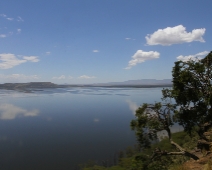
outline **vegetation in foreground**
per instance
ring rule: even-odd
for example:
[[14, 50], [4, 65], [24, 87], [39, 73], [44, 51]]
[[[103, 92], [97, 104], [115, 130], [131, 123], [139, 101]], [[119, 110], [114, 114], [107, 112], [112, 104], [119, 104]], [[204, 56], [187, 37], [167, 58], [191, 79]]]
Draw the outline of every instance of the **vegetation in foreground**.
[[[95, 165], [95, 161], [89, 161], [80, 167], [84, 170], [105, 170], [103, 169], [112, 170], [137, 170], [144, 169], [149, 163], [149, 159], [152, 155], [152, 150], [156, 150], [154, 149], [159, 148], [162, 150], [166, 150], [168, 151], [175, 150], [175, 146], [171, 145], [167, 136], [161, 136], [159, 141], [153, 144], [148, 148], [147, 148], [141, 152], [139, 146], [137, 145], [130, 147], [126, 148], [125, 151], [121, 151], [118, 156], [118, 161], [115, 165], [111, 166], [106, 164], [101, 166]], [[161, 169], [159, 170], [167, 169], [167, 167], [173, 167], [177, 166], [181, 164], [188, 159], [186, 156], [171, 156], [169, 157], [162, 157], [158, 159], [151, 163], [151, 168], [149, 169], [155, 169], [153, 170]], [[192, 136], [191, 136], [184, 132], [175, 132], [177, 133], [173, 133], [173, 140], [175, 140], [180, 146], [185, 147], [189, 147], [190, 149], [191, 150], [195, 148], [195, 144], [194, 141], [196, 141], [198, 137], [197, 133], [192, 133]]]
[[[194, 161], [204, 162], [204, 166], [197, 166], [196, 169], [211, 169], [212, 151], [212, 70], [212, 51], [205, 58], [201, 59], [191, 59], [188, 61], [176, 61], [172, 71], [173, 81], [173, 89], [162, 89], [163, 98], [162, 96], [162, 102], [151, 104], [145, 103], [136, 110], [136, 119], [131, 121], [131, 127], [135, 132], [139, 145], [139, 151], [131, 150], [131, 152], [125, 150], [125, 155], [119, 156], [119, 160], [117, 166], [105, 167], [96, 166], [84, 167], [83, 170], [99, 170], [103, 169], [132, 170], [160, 170], [177, 169], [181, 170], [186, 169], [190, 169], [191, 165], [184, 163], [186, 161], [190, 159]], [[174, 134], [170, 131], [175, 122], [184, 127], [184, 132]], [[167, 137], [160, 142], [159, 141], [158, 133], [163, 131], [167, 132]], [[210, 159], [203, 159], [207, 157]]]

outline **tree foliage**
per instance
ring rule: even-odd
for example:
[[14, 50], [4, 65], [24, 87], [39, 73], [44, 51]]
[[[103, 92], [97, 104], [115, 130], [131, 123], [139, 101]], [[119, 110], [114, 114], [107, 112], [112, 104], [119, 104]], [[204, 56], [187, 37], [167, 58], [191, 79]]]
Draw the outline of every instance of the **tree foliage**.
[[173, 121], [171, 117], [171, 113], [172, 115], [175, 107], [176, 106], [169, 104], [165, 104], [163, 105], [162, 103], [148, 104], [145, 103], [140, 107], [136, 110], [136, 114], [134, 115], [138, 118], [136, 120], [132, 120], [131, 123], [131, 128], [136, 131], [136, 135], [139, 142], [142, 148], [147, 148], [151, 146], [152, 142], [153, 142], [159, 139], [158, 138], [157, 133], [163, 130], [166, 130], [170, 137], [171, 139], [170, 126], [174, 125], [173, 124]]
[[[172, 73], [173, 79], [173, 89], [162, 89], [163, 98], [162, 96], [162, 102], [151, 104], [144, 104], [136, 110], [136, 119], [131, 121], [131, 128], [135, 131], [138, 141], [143, 149], [150, 147], [152, 143], [158, 140], [158, 132], [165, 131], [167, 132], [167, 135], [171, 144], [175, 146], [175, 149], [172, 151], [161, 150], [160, 148], [155, 148], [151, 157], [150, 158], [152, 161], [157, 158], [162, 156], [173, 155], [184, 155], [192, 158], [197, 160], [198, 158], [195, 154], [190, 152], [188, 148], [184, 148], [172, 140], [172, 135], [171, 128], [175, 122], [183, 126], [185, 131], [191, 134], [195, 129], [199, 135], [198, 146], [201, 150], [203, 145], [211, 146], [212, 136], [212, 131], [210, 131], [212, 124], [212, 55], [211, 51], [205, 58], [186, 61], [179, 61], [175, 62]], [[206, 151], [210, 151], [210, 147], [206, 147]]]
[[180, 61], [176, 62], [172, 72], [173, 76], [173, 85], [172, 96], [175, 100], [179, 108], [176, 112], [175, 116], [180, 125], [182, 125], [186, 131], [190, 133], [192, 129], [196, 129], [199, 135], [198, 146], [201, 150], [206, 150], [206, 154], [211, 151], [212, 141], [212, 129], [211, 131], [212, 125], [212, 51], [206, 57], [202, 59], [192, 60], [185, 62]]
[[212, 118], [212, 83], [211, 85], [212, 77], [212, 52], [210, 52], [204, 59], [200, 60], [191, 60], [187, 62], [180, 61], [176, 62], [172, 72], [173, 78], [173, 85], [172, 96], [175, 100], [180, 109], [176, 114], [178, 122], [183, 125], [186, 131], [190, 131], [194, 126], [200, 127], [207, 123], [211, 124]]

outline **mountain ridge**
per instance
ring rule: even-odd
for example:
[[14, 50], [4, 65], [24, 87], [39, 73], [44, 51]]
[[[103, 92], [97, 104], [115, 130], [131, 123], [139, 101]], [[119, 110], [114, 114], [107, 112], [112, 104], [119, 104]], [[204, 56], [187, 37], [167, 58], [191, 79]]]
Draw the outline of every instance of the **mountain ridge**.
[[100, 83], [93, 83], [96, 85], [162, 85], [167, 84], [171, 85], [172, 83], [172, 79], [164, 79], [160, 80], [154, 79], [139, 79], [137, 80], [129, 80], [121, 82], [116, 82]]
[[121, 87], [132, 87], [139, 88], [158, 87], [171, 87], [172, 85], [172, 80], [170, 79], [159, 80], [153, 79], [142, 79], [138, 80], [129, 80], [122, 82], [115, 82], [103, 83], [85, 84], [55, 84], [51, 82], [38, 82], [20, 83], [8, 83], [0, 84], [0, 89], [17, 90], [21, 90], [25, 91], [30, 89], [43, 88], [57, 88], [76, 87]]

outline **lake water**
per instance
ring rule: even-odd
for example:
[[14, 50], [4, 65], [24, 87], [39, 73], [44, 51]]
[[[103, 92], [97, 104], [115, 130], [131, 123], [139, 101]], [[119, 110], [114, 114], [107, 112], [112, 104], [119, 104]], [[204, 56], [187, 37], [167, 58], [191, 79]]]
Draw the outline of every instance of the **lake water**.
[[78, 164], [87, 162], [89, 160], [94, 160], [100, 162], [103, 160], [113, 159], [115, 153], [125, 149], [128, 146], [136, 144], [134, 132], [130, 128], [130, 122], [134, 118], [134, 111], [143, 103], [153, 103], [156, 101], [160, 101], [162, 88], [68, 88], [64, 89], [52, 89], [38, 90], [31, 93], [27, 93], [5, 90], [0, 90], [0, 170], [72, 170], [76, 168]]

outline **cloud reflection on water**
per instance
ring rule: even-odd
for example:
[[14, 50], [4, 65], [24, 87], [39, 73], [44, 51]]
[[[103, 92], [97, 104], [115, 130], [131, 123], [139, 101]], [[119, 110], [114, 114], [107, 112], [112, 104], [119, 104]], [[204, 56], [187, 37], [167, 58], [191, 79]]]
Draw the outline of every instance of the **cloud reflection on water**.
[[132, 112], [133, 114], [134, 116], [135, 114], [136, 109], [137, 110], [139, 106], [135, 103], [130, 100], [126, 100], [127, 104], [128, 102], [129, 108]]
[[27, 110], [20, 107], [14, 106], [16, 105], [8, 104], [1, 104], [0, 107], [0, 119], [5, 120], [10, 120], [14, 119], [19, 116], [25, 116], [23, 117], [33, 116], [37, 116], [39, 114], [39, 110], [35, 109], [31, 110]]

